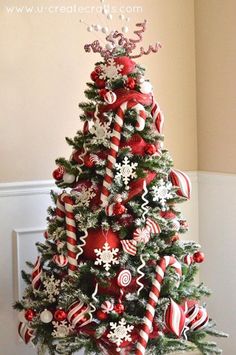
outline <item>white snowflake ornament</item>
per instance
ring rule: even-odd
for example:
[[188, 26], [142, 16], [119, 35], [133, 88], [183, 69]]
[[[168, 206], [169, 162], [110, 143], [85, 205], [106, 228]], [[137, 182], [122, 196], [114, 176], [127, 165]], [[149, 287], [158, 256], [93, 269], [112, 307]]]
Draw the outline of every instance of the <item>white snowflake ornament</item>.
[[106, 79], [110, 80], [114, 80], [118, 79], [122, 76], [121, 73], [122, 70], [124, 66], [115, 62], [114, 58], [111, 58], [107, 60], [106, 64], [103, 64], [99, 65], [101, 69], [101, 74], [100, 72], [99, 78], [102, 79], [106, 80]]
[[132, 325], [128, 325], [125, 320], [123, 317], [118, 323], [110, 322], [110, 326], [111, 330], [109, 334], [106, 336], [114, 343], [119, 347], [116, 349], [118, 352], [122, 349], [119, 348], [123, 341], [131, 341], [132, 339], [130, 335], [130, 332], [133, 330], [134, 326]]
[[58, 295], [59, 294], [59, 290], [60, 280], [56, 280], [53, 274], [49, 277], [45, 277], [47, 278], [43, 281], [44, 288], [45, 286], [45, 291], [48, 297], [49, 301], [49, 302], [53, 302], [56, 300], [54, 296]]
[[118, 171], [115, 176], [116, 179], [122, 179], [122, 180], [126, 186], [126, 189], [128, 189], [128, 186], [127, 186], [130, 180], [136, 177], [136, 168], [138, 165], [138, 163], [131, 163], [128, 157], [125, 157], [122, 162], [123, 163], [116, 163], [115, 166], [116, 170]]
[[65, 320], [61, 322], [57, 322], [53, 321], [52, 323], [54, 327], [54, 329], [52, 333], [52, 336], [56, 338], [63, 338], [68, 336], [73, 329], [74, 329], [72, 325], [68, 324], [66, 320]]
[[103, 143], [108, 139], [110, 139], [111, 135], [110, 127], [110, 123], [103, 122], [102, 124], [98, 119], [94, 122], [94, 124], [90, 129], [90, 134], [91, 132], [94, 136], [91, 141], [92, 144], [98, 144]]
[[93, 263], [96, 265], [101, 265], [106, 269], [104, 270], [109, 271], [111, 267], [111, 265], [115, 265], [119, 264], [119, 260], [117, 260], [117, 255], [119, 251], [119, 249], [117, 248], [112, 248], [111, 250], [109, 243], [106, 242], [103, 247], [102, 249], [95, 249], [94, 251], [97, 256], [96, 261]]
[[163, 209], [165, 205], [167, 200], [173, 197], [173, 193], [171, 192], [172, 186], [171, 182], [167, 181], [166, 183], [162, 178], [157, 184], [157, 185], [152, 188], [153, 201], [159, 202]]
[[96, 192], [95, 194], [93, 187], [85, 188], [87, 187], [83, 186], [82, 187], [80, 191], [74, 191], [71, 193], [75, 196], [76, 200], [76, 206], [79, 207], [89, 207], [90, 202], [92, 199], [92, 198], [96, 196]]

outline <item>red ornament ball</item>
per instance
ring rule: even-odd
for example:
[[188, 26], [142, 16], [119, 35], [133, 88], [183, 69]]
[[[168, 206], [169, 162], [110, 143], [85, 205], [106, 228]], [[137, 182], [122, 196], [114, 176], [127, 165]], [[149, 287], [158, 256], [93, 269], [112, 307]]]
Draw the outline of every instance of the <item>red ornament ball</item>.
[[54, 315], [54, 319], [57, 321], [62, 321], [66, 319], [67, 318], [67, 314], [63, 309], [59, 309], [55, 311]]
[[48, 239], [48, 232], [46, 230], [44, 233], [44, 238], [47, 239]]
[[125, 308], [123, 304], [121, 303], [119, 303], [114, 306], [114, 311], [118, 314], [122, 314], [124, 312]]
[[34, 311], [35, 310], [29, 309], [25, 311], [25, 315], [24, 315], [26, 320], [28, 321], [32, 321], [35, 316], [36, 316], [36, 312]]
[[116, 215], [121, 215], [125, 213], [126, 212], [126, 208], [125, 207], [122, 203], [118, 202], [114, 204], [113, 210], [113, 214]]
[[125, 85], [126, 85], [127, 88], [131, 89], [131, 90], [135, 88], [136, 82], [134, 78], [130, 77], [128, 77]]
[[90, 168], [94, 167], [95, 163], [91, 156], [89, 155], [91, 154], [86, 154], [88, 155], [85, 155], [83, 159], [84, 161], [84, 165], [89, 168]]
[[106, 83], [106, 81], [102, 79], [98, 79], [100, 78], [96, 79], [95, 84], [97, 87], [101, 89], [105, 87]]
[[130, 58], [126, 56], [122, 56], [114, 58], [114, 61], [119, 65], [123, 65], [123, 66], [120, 72], [123, 75], [127, 75], [133, 72], [136, 66], [136, 63]]
[[97, 256], [94, 251], [94, 249], [101, 249], [103, 248], [106, 241], [111, 249], [116, 248], [120, 248], [120, 241], [118, 233], [113, 232], [111, 229], [107, 230], [97, 229], [89, 229], [88, 231], [88, 235], [86, 239], [86, 244], [83, 249], [83, 253], [82, 255], [87, 259], [92, 260], [96, 260]]
[[102, 67], [99, 66], [95, 67], [94, 71], [98, 74], [102, 73], [101, 72], [101, 68]]
[[172, 244], [173, 243], [179, 240], [180, 238], [178, 234], [175, 234], [171, 239]]
[[108, 90], [104, 88], [99, 90], [99, 96], [103, 98], [105, 98], [103, 97], [107, 94]]
[[106, 320], [108, 318], [108, 314], [102, 311], [103, 310], [98, 310], [96, 313], [96, 317], [100, 320]]
[[153, 144], [147, 144], [145, 148], [145, 153], [149, 155], [152, 155], [156, 153], [157, 151], [156, 146]]
[[62, 180], [64, 172], [64, 168], [60, 166], [58, 168], [53, 171], [52, 175], [54, 179], [58, 181], [61, 180]]
[[123, 225], [121, 226], [128, 227], [132, 225], [134, 221], [134, 217], [130, 214], [126, 214], [121, 216], [120, 215], [119, 222]]
[[96, 81], [97, 80], [99, 75], [98, 74], [96, 71], [93, 71], [90, 75], [91, 79], [94, 81]]
[[195, 252], [193, 255], [193, 260], [197, 263], [201, 263], [205, 260], [205, 256], [203, 252], [197, 251], [199, 252]]

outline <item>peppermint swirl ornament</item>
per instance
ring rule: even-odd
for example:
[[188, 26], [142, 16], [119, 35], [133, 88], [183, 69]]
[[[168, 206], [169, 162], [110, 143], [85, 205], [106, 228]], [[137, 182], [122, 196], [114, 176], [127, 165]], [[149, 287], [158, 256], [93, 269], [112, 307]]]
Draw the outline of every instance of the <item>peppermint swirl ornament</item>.
[[113, 104], [116, 101], [117, 97], [115, 93], [111, 91], [108, 91], [108, 93], [107, 91], [103, 97], [105, 102], [109, 104]]
[[132, 277], [131, 272], [129, 270], [125, 269], [120, 272], [118, 276], [117, 281], [118, 286], [122, 287], [126, 287], [131, 283]]

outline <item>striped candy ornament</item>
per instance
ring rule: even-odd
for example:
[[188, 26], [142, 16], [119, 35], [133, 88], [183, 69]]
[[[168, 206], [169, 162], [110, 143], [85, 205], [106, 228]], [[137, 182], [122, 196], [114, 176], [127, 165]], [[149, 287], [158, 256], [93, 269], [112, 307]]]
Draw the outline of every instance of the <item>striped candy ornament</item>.
[[180, 196], [190, 199], [191, 195], [191, 182], [188, 176], [184, 173], [179, 170], [175, 169], [172, 169], [169, 176], [171, 181], [174, 186], [178, 187], [178, 189], [176, 193]]
[[145, 354], [145, 350], [149, 339], [149, 335], [151, 331], [157, 303], [159, 298], [161, 289], [161, 285], [163, 281], [167, 267], [170, 266], [174, 267], [175, 270], [179, 277], [182, 275], [181, 266], [179, 262], [175, 258], [171, 256], [164, 256], [158, 263], [156, 267], [156, 274], [154, 282], [153, 282], [151, 290], [149, 294], [148, 304], [146, 310], [142, 327], [140, 331], [137, 345], [135, 355], [141, 355]]
[[26, 344], [27, 344], [34, 339], [35, 335], [34, 330], [28, 327], [27, 323], [20, 322], [18, 328], [18, 333], [21, 338], [24, 342]]
[[136, 240], [138, 242], [142, 242], [146, 244], [150, 239], [150, 233], [159, 234], [161, 233], [161, 229], [158, 223], [150, 218], [147, 218], [146, 220], [146, 224], [144, 228], [138, 228], [134, 231], [133, 236], [135, 241]]
[[196, 304], [188, 310], [186, 314], [186, 324], [190, 330], [199, 330], [204, 328], [208, 324], [209, 318], [206, 310], [204, 307], [200, 306], [197, 304]]
[[65, 216], [66, 224], [67, 246], [68, 267], [68, 271], [69, 275], [73, 275], [74, 273], [77, 269], [77, 258], [76, 260], [77, 252], [76, 247], [77, 243], [76, 232], [76, 225], [74, 216], [73, 209], [74, 202], [72, 198], [68, 196], [64, 196], [63, 200], [65, 204]]
[[174, 334], [178, 337], [180, 337], [184, 329], [185, 325], [186, 317], [184, 312], [181, 306], [180, 306], [175, 302], [171, 299], [170, 305], [168, 307], [165, 314], [165, 322], [168, 329]]
[[125, 102], [121, 104], [116, 113], [114, 120], [114, 125], [111, 140], [111, 145], [109, 153], [107, 158], [107, 162], [105, 174], [102, 187], [100, 200], [101, 200], [103, 207], [107, 206], [108, 202], [108, 198], [110, 194], [109, 190], [113, 180], [113, 169], [115, 165], [118, 151], [120, 146], [121, 134], [124, 122], [125, 112], [132, 109], [137, 112], [137, 121], [135, 126], [136, 130], [141, 131], [144, 127], [147, 114], [145, 110], [143, 105], [140, 104], [133, 100]]
[[61, 254], [59, 255], [54, 255], [53, 257], [53, 261], [56, 265], [57, 263], [57, 266], [61, 267], [65, 267], [68, 263], [68, 258], [65, 256]]
[[164, 116], [160, 109], [160, 108], [157, 102], [153, 101], [152, 107], [151, 110], [151, 114], [154, 120], [156, 129], [157, 129], [158, 133], [162, 135], [163, 131], [164, 120]]
[[137, 252], [137, 241], [135, 240], [121, 240], [121, 244], [124, 251], [125, 252], [133, 256], [135, 256]]
[[118, 276], [117, 281], [118, 286], [122, 287], [126, 287], [130, 284], [132, 280], [132, 276], [130, 271], [126, 269], [120, 272]]
[[90, 312], [91, 310], [89, 306], [80, 301], [76, 301], [69, 307], [68, 311], [67, 318], [70, 323], [75, 327], [82, 327], [88, 324], [92, 321], [92, 317]]
[[56, 218], [60, 221], [64, 221], [65, 219], [66, 225], [67, 244], [68, 264], [68, 271], [69, 275], [73, 275], [74, 273], [77, 269], [77, 258], [76, 260], [77, 253], [76, 244], [77, 246], [76, 229], [76, 225], [73, 210], [74, 202], [72, 198], [68, 195], [66, 193], [62, 193], [62, 194], [58, 196], [57, 203], [56, 214]]
[[34, 265], [31, 276], [31, 280], [33, 289], [35, 290], [39, 289], [39, 288], [41, 284], [41, 277], [42, 273], [41, 260], [40, 256], [38, 256], [35, 264]]

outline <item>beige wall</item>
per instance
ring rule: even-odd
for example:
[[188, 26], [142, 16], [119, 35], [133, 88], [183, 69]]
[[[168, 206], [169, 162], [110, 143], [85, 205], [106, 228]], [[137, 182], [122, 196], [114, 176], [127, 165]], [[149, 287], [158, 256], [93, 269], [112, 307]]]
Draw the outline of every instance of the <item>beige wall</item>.
[[[84, 42], [93, 40], [94, 36], [81, 27], [78, 14], [67, 14], [9, 15], [3, 7], [8, 1], [2, 0], [0, 17], [0, 44], [1, 48], [0, 65], [1, 90], [0, 101], [1, 112], [0, 129], [0, 149], [1, 165], [0, 182], [49, 179], [54, 168], [54, 159], [59, 156], [69, 156], [71, 150], [64, 141], [65, 136], [73, 137], [77, 129], [80, 128], [78, 104], [83, 98], [83, 90], [98, 56], [85, 54], [83, 50]], [[158, 55], [151, 55], [140, 60], [147, 68], [147, 75], [152, 81], [156, 96], [165, 113], [166, 121], [165, 129], [166, 143], [175, 161], [175, 166], [185, 170], [193, 170], [197, 168], [196, 114], [195, 91], [195, 54], [194, 31], [194, 5], [192, 0], [128, 0], [121, 4], [138, 5], [143, 6], [143, 13], [131, 16], [137, 21], [148, 18], [150, 25], [146, 35], [145, 44], [158, 40], [162, 42], [163, 48]], [[87, 1], [76, 0], [72, 3], [99, 5], [99, 0]], [[83, 15], [84, 19], [94, 23], [98, 21], [97, 17]], [[42, 0], [31, 0], [29, 4], [40, 5], [49, 3]], [[58, 0], [52, 3], [65, 5], [66, 1]], [[110, 4], [119, 4], [119, 0], [110, 0]], [[10, 1], [20, 6], [21, 1]]]
[[236, 173], [236, 141], [235, 137], [236, 129], [236, 38], [236, 0], [198, 0], [195, 2], [196, 18], [196, 51], [197, 73], [197, 103], [199, 170], [222, 172], [231, 173]]

